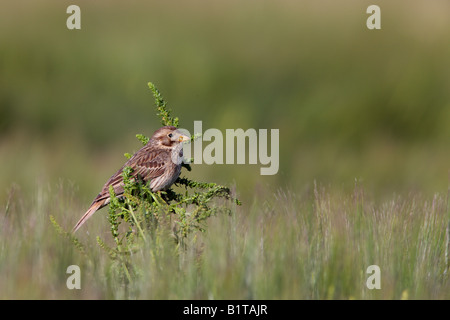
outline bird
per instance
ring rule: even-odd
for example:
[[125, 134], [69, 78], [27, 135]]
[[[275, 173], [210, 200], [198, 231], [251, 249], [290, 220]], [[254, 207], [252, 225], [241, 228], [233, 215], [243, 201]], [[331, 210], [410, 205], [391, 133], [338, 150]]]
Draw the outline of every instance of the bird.
[[72, 229], [73, 234], [97, 211], [107, 205], [110, 201], [109, 187], [112, 186], [117, 197], [121, 197], [124, 192], [124, 184], [122, 175], [124, 168], [129, 167], [133, 168], [132, 175], [135, 180], [138, 176], [146, 183], [150, 181], [149, 186], [152, 192], [167, 190], [177, 179], [180, 175], [183, 157], [183, 142], [191, 140], [189, 137], [173, 126], [164, 126], [156, 130], [145, 146], [138, 151], [114, 174], [110, 178], [104, 185], [101, 191], [93, 201], [89, 208]]

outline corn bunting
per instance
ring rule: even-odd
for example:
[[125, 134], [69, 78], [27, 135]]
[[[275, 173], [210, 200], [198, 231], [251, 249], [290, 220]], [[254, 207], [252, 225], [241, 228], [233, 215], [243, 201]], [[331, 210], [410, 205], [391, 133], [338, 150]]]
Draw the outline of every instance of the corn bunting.
[[125, 167], [131, 167], [133, 170], [132, 174], [135, 180], [138, 175], [146, 182], [150, 181], [150, 189], [154, 192], [168, 189], [176, 180], [180, 174], [183, 156], [182, 142], [191, 139], [172, 126], [165, 126], [155, 131], [153, 135], [146, 145], [137, 152], [106, 182], [101, 191], [94, 200], [89, 208], [73, 228], [72, 232], [77, 231], [95, 212], [108, 204], [110, 200], [109, 187], [113, 186], [115, 194], [119, 197], [123, 195], [124, 188], [122, 172]]

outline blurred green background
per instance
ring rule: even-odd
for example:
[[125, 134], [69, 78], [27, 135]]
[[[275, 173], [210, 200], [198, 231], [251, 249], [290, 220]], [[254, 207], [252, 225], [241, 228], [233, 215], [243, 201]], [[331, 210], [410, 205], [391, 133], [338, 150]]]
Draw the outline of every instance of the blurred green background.
[[[244, 202], [251, 202], [253, 193], [261, 188], [303, 190], [316, 181], [339, 188], [352, 188], [356, 178], [378, 195], [419, 191], [424, 193], [445, 192], [449, 183], [450, 153], [450, 3], [446, 1], [255, 1], [7, 1], [0, 12], [0, 202], [4, 202], [12, 185], [16, 183], [24, 194], [33, 192], [38, 184], [53, 185], [62, 180], [73, 184], [77, 199], [87, 206], [106, 180], [126, 161], [122, 153], [136, 151], [141, 147], [135, 133], [151, 135], [160, 124], [147, 82], [154, 82], [180, 120], [180, 126], [193, 132], [193, 120], [203, 120], [203, 130], [209, 128], [276, 128], [280, 130], [280, 171], [274, 176], [259, 175], [260, 165], [194, 165], [189, 177], [231, 185], [235, 184]], [[380, 5], [382, 30], [366, 29], [366, 8], [372, 4]], [[81, 30], [66, 29], [67, 8], [72, 3], [81, 7]]]

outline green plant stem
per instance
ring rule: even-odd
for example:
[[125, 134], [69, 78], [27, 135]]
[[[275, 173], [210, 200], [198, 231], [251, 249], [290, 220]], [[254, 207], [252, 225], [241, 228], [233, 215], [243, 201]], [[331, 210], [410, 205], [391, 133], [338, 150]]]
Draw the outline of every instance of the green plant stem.
[[130, 214], [132, 215], [133, 219], [134, 220], [137, 227], [138, 228], [141, 235], [144, 240], [144, 241], [148, 241], [147, 240], [145, 236], [144, 232], [141, 227], [140, 224], [135, 215], [134, 212], [133, 208], [130, 205], [129, 210]]

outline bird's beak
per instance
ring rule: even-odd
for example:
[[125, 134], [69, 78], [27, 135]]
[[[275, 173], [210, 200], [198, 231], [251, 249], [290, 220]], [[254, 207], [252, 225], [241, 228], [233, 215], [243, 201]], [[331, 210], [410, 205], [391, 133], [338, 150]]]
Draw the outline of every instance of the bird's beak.
[[190, 141], [190, 137], [189, 137], [185, 135], [180, 135], [179, 138], [179, 142]]

